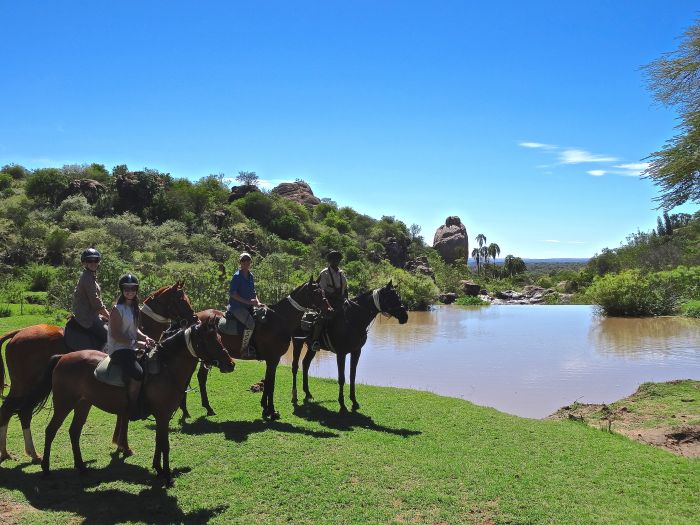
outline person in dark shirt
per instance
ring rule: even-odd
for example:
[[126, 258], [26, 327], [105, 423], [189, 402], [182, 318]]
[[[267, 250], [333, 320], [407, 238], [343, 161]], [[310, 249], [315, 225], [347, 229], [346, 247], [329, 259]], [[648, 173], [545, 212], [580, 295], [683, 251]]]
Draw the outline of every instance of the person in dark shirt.
[[249, 345], [255, 324], [252, 313], [255, 306], [264, 306], [259, 300], [255, 288], [255, 283], [253, 274], [250, 270], [252, 262], [252, 258], [248, 252], [242, 252], [239, 258], [239, 269], [234, 273], [230, 282], [229, 291], [229, 301], [227, 310], [227, 314], [231, 315], [241, 322], [245, 327], [243, 334], [241, 346], [241, 357], [255, 357], [249, 354]]

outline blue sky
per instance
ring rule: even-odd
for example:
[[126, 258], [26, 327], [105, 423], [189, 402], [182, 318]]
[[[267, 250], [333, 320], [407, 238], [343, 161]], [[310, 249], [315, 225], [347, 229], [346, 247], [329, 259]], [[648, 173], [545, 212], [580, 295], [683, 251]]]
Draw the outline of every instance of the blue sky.
[[213, 172], [234, 176], [240, 170], [254, 170], [268, 185], [303, 177], [317, 194], [376, 217], [387, 214], [422, 226], [427, 241], [448, 215], [460, 215], [472, 240], [480, 232], [501, 246], [502, 253], [531, 257], [584, 257], [620, 243], [630, 232], [655, 226], [654, 185], [637, 177], [642, 159], [674, 134], [674, 111], [656, 105], [647, 91], [640, 66], [677, 47], [680, 34], [699, 15], [696, 1], [660, 2], [338, 2], [128, 2], [0, 3], [3, 80], [0, 84], [0, 163], [17, 162], [32, 168], [73, 163], [127, 164], [133, 169], [151, 167], [193, 180]]

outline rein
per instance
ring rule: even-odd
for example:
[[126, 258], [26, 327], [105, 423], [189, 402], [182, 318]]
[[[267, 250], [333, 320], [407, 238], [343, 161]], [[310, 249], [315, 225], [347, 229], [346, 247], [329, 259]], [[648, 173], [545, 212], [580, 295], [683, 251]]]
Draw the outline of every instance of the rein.
[[291, 296], [292, 295], [287, 295], [286, 300], [297, 310], [305, 313], [315, 311], [313, 308], [307, 308], [302, 306], [294, 300]]

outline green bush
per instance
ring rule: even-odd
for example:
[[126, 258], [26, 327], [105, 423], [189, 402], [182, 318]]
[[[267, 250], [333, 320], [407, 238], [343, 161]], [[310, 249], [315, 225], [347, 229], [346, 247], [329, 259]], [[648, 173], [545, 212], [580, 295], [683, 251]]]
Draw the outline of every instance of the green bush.
[[25, 191], [27, 196], [31, 197], [40, 202], [56, 205], [60, 202], [71, 181], [70, 177], [61, 170], [53, 168], [38, 169], [26, 178]]
[[12, 186], [13, 179], [10, 175], [6, 173], [0, 172], [0, 191], [4, 191], [8, 189]]
[[684, 315], [688, 317], [700, 318], [700, 300], [691, 300], [682, 305], [681, 309]]
[[14, 179], [21, 179], [27, 176], [30, 173], [27, 169], [20, 165], [14, 164], [3, 165], [1, 169], [0, 167], [0, 172], [8, 174]]
[[3, 305], [1, 306], [0, 307], [0, 318], [9, 317], [12, 315], [12, 309], [8, 306]]
[[25, 275], [28, 282], [28, 289], [33, 292], [42, 291], [47, 291], [53, 280], [55, 279], [58, 272], [57, 269], [51, 266], [40, 264], [30, 264], [25, 271]]
[[485, 301], [479, 297], [471, 296], [461, 296], [456, 299], [455, 304], [460, 305], [469, 306], [486, 305], [490, 305], [489, 301]]
[[616, 274], [610, 274], [597, 278], [589, 288], [587, 294], [594, 304], [598, 305], [604, 314], [610, 316], [647, 316], [670, 315], [677, 309], [679, 295], [676, 285], [671, 280], [652, 275], [645, 275], [639, 270], [629, 270]]

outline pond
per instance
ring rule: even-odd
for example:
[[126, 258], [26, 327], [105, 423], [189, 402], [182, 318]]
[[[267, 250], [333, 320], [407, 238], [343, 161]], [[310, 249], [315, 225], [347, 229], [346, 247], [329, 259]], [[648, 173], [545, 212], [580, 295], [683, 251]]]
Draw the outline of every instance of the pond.
[[[408, 324], [400, 325], [394, 320], [378, 317], [372, 326], [358, 366], [357, 383], [413, 388], [466, 399], [475, 403], [525, 417], [541, 418], [572, 402], [593, 403], [611, 402], [631, 394], [641, 382], [689, 378], [700, 379], [700, 320], [674, 317], [652, 318], [606, 318], [598, 316], [592, 306], [539, 306], [505, 305], [482, 307], [461, 307], [452, 305], [435, 307], [431, 312], [410, 312]], [[312, 364], [309, 374], [320, 377], [337, 377], [335, 355], [322, 350]], [[283, 362], [289, 364], [291, 359], [288, 353]], [[362, 404], [361, 387], [357, 397]]]

